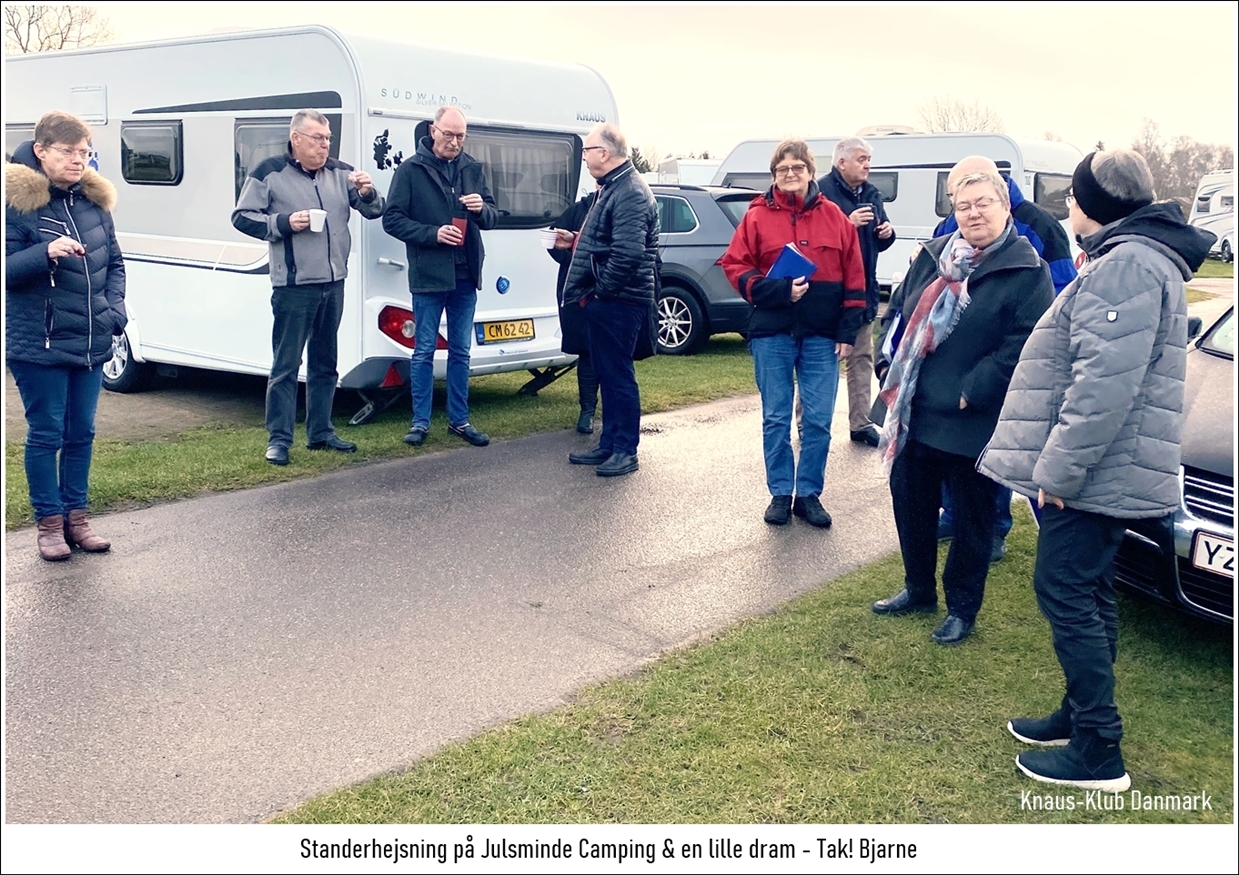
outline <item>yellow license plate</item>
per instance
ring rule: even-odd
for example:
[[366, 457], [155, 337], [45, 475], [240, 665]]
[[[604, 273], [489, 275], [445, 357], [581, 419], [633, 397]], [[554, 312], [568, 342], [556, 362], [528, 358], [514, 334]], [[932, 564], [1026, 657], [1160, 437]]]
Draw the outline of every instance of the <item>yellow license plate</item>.
[[531, 319], [476, 323], [477, 344], [481, 345], [506, 342], [533, 340], [535, 338], [534, 323]]

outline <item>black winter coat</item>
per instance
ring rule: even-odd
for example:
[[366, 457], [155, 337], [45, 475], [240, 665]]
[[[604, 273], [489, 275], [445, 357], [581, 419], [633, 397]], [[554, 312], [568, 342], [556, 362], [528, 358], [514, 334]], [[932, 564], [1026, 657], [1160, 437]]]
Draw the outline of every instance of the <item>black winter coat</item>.
[[[945, 341], [922, 363], [913, 400], [909, 436], [919, 442], [950, 453], [977, 459], [994, 432], [1009, 384], [1024, 345], [1038, 320], [1054, 301], [1054, 290], [1049, 269], [1028, 241], [1011, 229], [1007, 240], [984, 257], [967, 280], [970, 303]], [[905, 318], [914, 311], [922, 293], [937, 277], [937, 260], [951, 237], [940, 237], [925, 243], [900, 287], [892, 296], [889, 312], [901, 311]], [[961, 411], [960, 398], [968, 403]], [[888, 363], [882, 362], [883, 374]]]
[[[112, 356], [112, 335], [121, 333], [127, 322], [125, 307], [125, 269], [110, 213], [116, 202], [116, 188], [96, 172], [88, 169], [80, 181], [67, 190], [53, 186], [42, 172], [31, 141], [19, 146], [6, 170], [6, 360], [50, 366], [98, 367]], [[76, 239], [86, 251], [84, 258], [47, 259], [47, 244], [63, 235]]]
[[895, 232], [885, 239], [878, 237], [876, 231], [877, 227], [888, 220], [880, 191], [872, 183], [864, 182], [858, 199], [836, 168], [819, 181], [820, 192], [838, 207], [847, 217], [863, 204], [872, 205], [876, 219], [857, 230], [866, 277], [866, 306], [863, 322], [867, 324], [873, 322], [877, 315], [880, 288], [876, 273], [878, 254], [889, 248], [896, 240]]
[[564, 292], [565, 305], [591, 296], [639, 305], [652, 305], [655, 299], [658, 243], [658, 218], [655, 200], [648, 186], [630, 162], [626, 162], [604, 176], [600, 181], [602, 187], [586, 219], [571, 262]]
[[[547, 251], [558, 264], [557, 292], [562, 338], [561, 348], [564, 353], [575, 355], [589, 354], [588, 328], [585, 321], [583, 308], [577, 302], [564, 306], [564, 291], [573, 253], [572, 249], [551, 248]], [[574, 204], [555, 222], [554, 228], [576, 232], [580, 230], [597, 194], [592, 193]]]
[[[390, 235], [406, 243], [410, 293], [451, 291], [456, 288], [455, 247], [437, 242], [439, 228], [450, 223], [453, 217], [468, 217], [465, 248], [469, 273], [475, 289], [480, 289], [484, 250], [480, 231], [494, 229], [498, 216], [496, 205], [487, 185], [483, 165], [462, 151], [455, 161], [459, 162], [455, 187], [451, 186], [436, 165], [428, 137], [424, 137], [412, 159], [402, 162], [394, 176], [383, 219], [383, 228]], [[480, 213], [467, 212], [459, 202], [459, 196], [475, 193], [481, 195], [485, 205]]]

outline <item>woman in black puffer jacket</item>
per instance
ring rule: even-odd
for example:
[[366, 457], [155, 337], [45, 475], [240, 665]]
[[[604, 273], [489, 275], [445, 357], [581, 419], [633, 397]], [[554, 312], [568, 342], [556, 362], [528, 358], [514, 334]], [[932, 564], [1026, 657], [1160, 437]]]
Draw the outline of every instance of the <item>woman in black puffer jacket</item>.
[[102, 366], [112, 355], [112, 337], [122, 332], [126, 323], [124, 266], [110, 213], [116, 201], [115, 187], [87, 165], [92, 131], [82, 120], [64, 112], [50, 112], [38, 120], [34, 141], [19, 146], [6, 170], [6, 360], [21, 394], [28, 425], [24, 463], [38, 528], [39, 555], [48, 560], [68, 559], [74, 544], [89, 552], [105, 552], [111, 544], [91, 531], [85, 515], [96, 406], [102, 385]]

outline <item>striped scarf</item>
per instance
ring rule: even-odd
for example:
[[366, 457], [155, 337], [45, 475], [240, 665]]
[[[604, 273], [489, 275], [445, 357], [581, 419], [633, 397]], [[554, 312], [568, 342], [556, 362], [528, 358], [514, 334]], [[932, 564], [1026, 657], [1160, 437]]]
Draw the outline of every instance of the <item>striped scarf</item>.
[[[879, 451], [887, 476], [895, 459], [905, 446], [910, 422], [912, 400], [915, 394], [921, 365], [952, 332], [970, 301], [967, 289], [967, 281], [982, 253], [965, 241], [957, 229], [951, 236], [938, 259], [938, 275], [923, 291], [913, 312], [908, 318], [901, 341], [879, 395], [888, 410], [879, 444]], [[1002, 234], [996, 244], [1006, 237]]]

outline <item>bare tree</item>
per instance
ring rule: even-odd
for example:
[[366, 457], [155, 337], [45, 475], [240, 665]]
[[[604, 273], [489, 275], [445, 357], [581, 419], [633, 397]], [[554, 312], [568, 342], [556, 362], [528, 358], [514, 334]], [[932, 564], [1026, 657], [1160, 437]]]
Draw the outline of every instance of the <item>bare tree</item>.
[[1209, 172], [1234, 166], [1234, 152], [1231, 146], [1202, 143], [1186, 136], [1177, 136], [1168, 146], [1162, 138], [1157, 123], [1145, 118], [1131, 148], [1140, 153], [1149, 165], [1157, 197], [1162, 200], [1179, 199], [1190, 203], [1201, 177]]
[[919, 123], [929, 132], [1003, 132], [1006, 128], [995, 110], [975, 100], [970, 104], [954, 98], [935, 96], [917, 105]]
[[110, 23], [95, 7], [81, 5], [29, 5], [4, 4], [5, 54], [22, 54], [88, 47], [109, 42], [113, 37]]
[[1047, 141], [1058, 142], [1063, 142], [1063, 138], [1055, 132], [1047, 131], [1043, 135], [1043, 139]]

